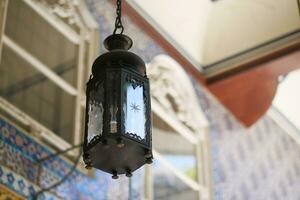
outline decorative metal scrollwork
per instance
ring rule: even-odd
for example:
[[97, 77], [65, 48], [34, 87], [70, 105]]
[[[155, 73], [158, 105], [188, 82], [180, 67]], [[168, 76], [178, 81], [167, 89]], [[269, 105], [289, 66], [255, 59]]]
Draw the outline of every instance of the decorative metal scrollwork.
[[126, 132], [126, 134], [135, 139], [142, 142], [146, 142], [146, 139], [142, 138], [138, 135], [133, 133]]

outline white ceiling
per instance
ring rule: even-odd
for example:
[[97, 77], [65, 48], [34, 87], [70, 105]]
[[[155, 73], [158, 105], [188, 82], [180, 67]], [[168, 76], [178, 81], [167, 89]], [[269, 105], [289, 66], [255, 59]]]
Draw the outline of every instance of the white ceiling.
[[297, 0], [220, 0], [216, 2], [209, 0], [163, 0], [128, 0], [129, 3], [172, 44], [187, 58], [196, 66], [201, 70], [203, 66], [206, 66], [271, 40], [296, 30], [300, 29], [300, 21]]

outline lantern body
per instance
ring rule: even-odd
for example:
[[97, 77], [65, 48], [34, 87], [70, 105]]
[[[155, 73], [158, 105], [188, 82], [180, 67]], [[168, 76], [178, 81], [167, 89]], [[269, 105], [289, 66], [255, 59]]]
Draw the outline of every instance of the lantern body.
[[115, 176], [118, 174], [125, 174], [130, 175], [132, 171], [136, 170], [143, 165], [152, 161], [151, 140], [151, 110], [150, 101], [149, 82], [146, 74], [145, 65], [141, 58], [127, 50], [120, 42], [124, 41], [124, 35], [122, 35], [119, 42], [114, 40], [109, 46], [110, 51], [102, 55], [95, 60], [92, 68], [93, 76], [87, 84], [87, 95], [86, 116], [84, 149], [84, 160], [87, 166], [94, 167], [112, 174]]

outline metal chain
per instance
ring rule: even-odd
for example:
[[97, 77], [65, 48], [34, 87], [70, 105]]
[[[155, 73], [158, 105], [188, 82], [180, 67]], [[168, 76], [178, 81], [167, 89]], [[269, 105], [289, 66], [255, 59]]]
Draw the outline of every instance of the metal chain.
[[121, 30], [119, 34], [123, 34], [124, 28], [122, 24], [121, 18], [122, 12], [122, 4], [121, 0], [117, 0], [117, 7], [116, 12], [117, 16], [115, 22], [115, 28], [113, 34], [117, 34], [117, 30], [119, 29]]

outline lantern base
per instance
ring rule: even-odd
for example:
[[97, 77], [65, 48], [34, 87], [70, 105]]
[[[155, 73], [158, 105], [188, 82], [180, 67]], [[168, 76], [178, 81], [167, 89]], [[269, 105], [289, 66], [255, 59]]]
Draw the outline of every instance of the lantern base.
[[[152, 161], [152, 153], [149, 149], [144, 147], [139, 143], [124, 137], [116, 139], [114, 138], [109, 138], [103, 139], [103, 138], [86, 152], [85, 151], [85, 156], [89, 158], [89, 163], [86, 164], [93, 167], [111, 174], [116, 178], [118, 174], [126, 174], [127, 177], [131, 177], [131, 173], [150, 161]], [[150, 151], [151, 156], [148, 155]]]

